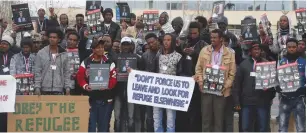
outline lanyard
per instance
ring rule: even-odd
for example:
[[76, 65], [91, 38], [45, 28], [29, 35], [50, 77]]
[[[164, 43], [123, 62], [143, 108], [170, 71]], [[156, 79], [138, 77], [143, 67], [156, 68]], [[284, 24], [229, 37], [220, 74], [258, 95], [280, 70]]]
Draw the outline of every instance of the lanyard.
[[61, 23], [60, 25], [60, 29], [63, 29], [63, 33], [66, 33], [66, 27], [68, 26], [63, 27]]
[[26, 72], [29, 72], [29, 58], [26, 58], [24, 55], [24, 58], [23, 56], [26, 68]]
[[255, 69], [257, 62], [254, 58], [252, 58], [254, 62], [253, 67], [253, 71], [255, 71]]
[[39, 20], [38, 18], [38, 23], [40, 27], [40, 31], [44, 30], [43, 29], [44, 24], [45, 20], [45, 18], [42, 23], [42, 25]]
[[8, 59], [8, 54], [4, 55], [3, 56], [3, 61], [4, 61], [3, 65], [6, 66]]
[[78, 26], [76, 26], [76, 30], [80, 36], [82, 34], [80, 33], [82, 28], [84, 27], [82, 26], [78, 31]]

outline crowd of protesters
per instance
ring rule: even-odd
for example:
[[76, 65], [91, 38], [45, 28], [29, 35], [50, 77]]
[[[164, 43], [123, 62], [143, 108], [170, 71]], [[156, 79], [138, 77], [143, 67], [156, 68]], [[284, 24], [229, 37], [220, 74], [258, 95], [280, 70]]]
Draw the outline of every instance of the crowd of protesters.
[[[305, 121], [305, 98], [306, 94], [305, 77], [306, 56], [305, 51], [306, 37], [305, 33], [300, 41], [296, 39], [298, 35], [292, 32], [290, 19], [284, 15], [280, 17], [278, 29], [276, 36], [271, 36], [265, 32], [262, 23], [258, 24], [259, 41], [246, 41], [237, 37], [227, 29], [228, 19], [224, 16], [219, 18], [217, 22], [218, 28], [210, 31], [208, 27], [212, 23], [210, 18], [199, 16], [189, 24], [188, 29], [183, 29], [184, 21], [180, 16], [170, 21], [167, 12], [160, 13], [159, 22], [155, 25], [159, 33], [145, 33], [143, 21], [137, 18], [133, 13], [129, 14], [129, 20], [123, 21], [120, 25], [112, 21], [113, 15], [112, 9], [108, 8], [102, 10], [103, 22], [101, 22], [102, 32], [97, 36], [90, 38], [87, 26], [84, 22], [84, 14], [76, 14], [76, 23], [73, 27], [69, 27], [67, 14], [62, 14], [58, 17], [53, 12], [49, 18], [45, 18], [46, 12], [43, 8], [38, 10], [37, 31], [29, 31], [17, 32], [18, 26], [6, 23], [6, 18], [2, 18], [0, 52], [0, 75], [13, 75], [25, 73], [34, 73], [34, 95], [88, 95], [90, 105], [89, 132], [109, 132], [111, 124], [114, 124], [114, 132], [234, 132], [234, 112], [239, 112], [239, 130], [243, 132], [253, 131], [262, 132], [271, 132], [270, 125], [272, 100], [278, 95], [280, 101], [278, 121], [280, 132], [288, 132], [290, 114], [294, 113], [296, 132], [306, 132]], [[190, 105], [187, 112], [129, 103], [127, 101], [127, 82], [120, 82], [116, 80], [116, 68], [117, 56], [130, 55], [137, 57], [137, 69], [142, 71], [189, 77], [194, 77], [196, 83]], [[297, 62], [299, 69], [301, 81], [301, 86], [295, 93], [282, 93], [279, 86], [262, 90], [255, 90], [255, 78], [250, 76], [255, 63], [267, 61], [276, 61], [278, 65]], [[207, 64], [226, 66], [224, 89], [221, 96], [206, 93], [202, 92], [203, 84], [203, 72]], [[90, 64], [98, 64], [101, 63], [110, 64], [109, 86], [103, 90], [92, 90], [89, 86], [89, 74]], [[69, 49], [78, 49], [78, 54], [80, 61], [78, 71], [71, 71], [68, 57]], [[7, 113], [0, 113], [1, 132], [6, 132], [7, 118]], [[188, 35], [184, 38], [179, 37], [182, 30], [187, 30]], [[109, 123], [114, 109], [115, 123]], [[246, 17], [242, 19], [252, 19], [252, 17]], [[163, 68], [164, 64], [168, 69]], [[242, 45], [249, 46], [243, 48]]]

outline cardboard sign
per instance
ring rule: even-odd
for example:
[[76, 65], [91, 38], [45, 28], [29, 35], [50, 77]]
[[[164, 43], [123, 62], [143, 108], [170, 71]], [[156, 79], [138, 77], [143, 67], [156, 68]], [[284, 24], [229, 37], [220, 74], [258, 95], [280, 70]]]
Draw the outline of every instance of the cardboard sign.
[[136, 69], [137, 67], [137, 57], [132, 55], [130, 56], [119, 56], [117, 62], [118, 73], [117, 76], [117, 81], [127, 81], [128, 79], [128, 75], [129, 75], [127, 71], [127, 67], [128, 68]]
[[0, 113], [3, 112], [14, 112], [15, 99], [16, 95], [16, 80], [13, 76], [9, 75], [1, 75], [0, 78]]
[[93, 90], [108, 89], [109, 79], [110, 68], [110, 64], [90, 64], [90, 72], [89, 83], [89, 87]]
[[204, 79], [203, 88], [203, 92], [206, 93], [212, 94], [220, 96], [224, 95], [222, 93], [222, 92], [225, 81], [225, 76], [224, 76], [226, 68], [222, 66], [210, 65], [206, 65], [206, 68], [203, 79]]
[[256, 40], [257, 42], [258, 38], [257, 31], [256, 23], [256, 19], [244, 19], [246, 20], [242, 20], [241, 23], [241, 34], [244, 40]]
[[88, 132], [89, 110], [89, 104], [87, 96], [50, 96], [45, 95], [37, 96], [31, 95], [33, 96], [16, 96], [15, 113], [8, 113], [8, 132], [49, 132], [53, 131], [58, 132]]
[[22, 31], [27, 31], [32, 30], [34, 29], [32, 23], [28, 6], [28, 4], [19, 4], [17, 5], [11, 5], [11, 8], [12, 10], [14, 23], [19, 27], [17, 31], [17, 32]]
[[217, 1], [213, 3], [212, 14], [212, 22], [215, 23], [216, 23], [219, 18], [223, 16], [224, 16], [224, 9], [225, 1]]
[[144, 105], [157, 107], [175, 110], [187, 111], [193, 94], [195, 83], [194, 79], [190, 77], [184, 77], [176, 76], [161, 74], [132, 70], [129, 75], [128, 82], [128, 88], [127, 86], [128, 92], [128, 103], [134, 103]]
[[256, 75], [256, 81], [255, 89], [267, 89], [273, 87], [274, 87], [279, 84], [278, 83], [276, 80], [276, 62], [274, 61], [275, 62], [270, 62], [256, 63], [255, 67]]
[[294, 92], [299, 88], [301, 87], [300, 78], [300, 74], [298, 70], [298, 64], [296, 63], [290, 63], [292, 64], [287, 64], [277, 67], [278, 74], [278, 78], [281, 90], [283, 91], [280, 91], [285, 93], [288, 92]]

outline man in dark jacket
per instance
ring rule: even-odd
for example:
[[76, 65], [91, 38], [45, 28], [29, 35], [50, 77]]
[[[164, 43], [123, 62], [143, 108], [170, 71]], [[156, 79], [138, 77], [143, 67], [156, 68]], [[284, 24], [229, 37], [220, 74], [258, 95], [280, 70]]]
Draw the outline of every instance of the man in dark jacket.
[[103, 36], [104, 34], [108, 34], [111, 37], [112, 41], [116, 40], [120, 40], [121, 38], [120, 39], [121, 33], [120, 26], [114, 22], [112, 20], [113, 16], [113, 12], [111, 8], [106, 8], [103, 12], [102, 14], [104, 19], [104, 20], [101, 24], [102, 32]]
[[[189, 34], [188, 39], [185, 45], [181, 54], [183, 55], [182, 62], [183, 69], [181, 74], [180, 72], [180, 76], [185, 76], [190, 77], [194, 75], [195, 73], [195, 68], [198, 58], [200, 52], [202, 48], [208, 45], [205, 41], [200, 39], [200, 35], [201, 29], [199, 23], [195, 22], [191, 22], [189, 26]], [[201, 114], [199, 107], [200, 107], [200, 93], [198, 85], [195, 85], [193, 94], [190, 105], [188, 111], [189, 112], [185, 112], [177, 111], [176, 117], [176, 132], [201, 132], [201, 117], [198, 117], [202, 115]]]
[[202, 16], [198, 16], [194, 19], [200, 24], [201, 28], [200, 35], [200, 39], [205, 41], [206, 43], [211, 44], [210, 35], [209, 30], [207, 28], [208, 23], [206, 18]]
[[177, 17], [173, 19], [171, 23], [172, 26], [175, 31], [172, 33], [176, 38], [178, 37], [183, 27], [183, 19], [181, 17]]
[[240, 110], [243, 112], [241, 117], [242, 121], [242, 130], [245, 132], [250, 132], [251, 127], [255, 119], [256, 114], [259, 127], [258, 126], [260, 132], [268, 132], [268, 124], [270, 117], [268, 112], [269, 112], [271, 104], [271, 100], [275, 97], [275, 90], [272, 88], [268, 88], [270, 89], [265, 88], [262, 90], [255, 90], [255, 79], [256, 73], [255, 75], [254, 69], [255, 63], [264, 62], [267, 60], [261, 58], [260, 53], [260, 48], [258, 42], [253, 42], [251, 48], [249, 49], [249, 53], [251, 57], [244, 60], [240, 65], [237, 71], [235, 80], [236, 80], [233, 88], [232, 93], [234, 100], [235, 105], [235, 109], [239, 111]]
[[77, 30], [76, 31], [80, 37], [81, 40], [85, 39], [84, 38], [84, 32], [87, 28], [87, 26], [88, 25], [84, 24], [84, 15], [82, 14], [77, 14], [76, 17], [76, 25], [73, 27]]

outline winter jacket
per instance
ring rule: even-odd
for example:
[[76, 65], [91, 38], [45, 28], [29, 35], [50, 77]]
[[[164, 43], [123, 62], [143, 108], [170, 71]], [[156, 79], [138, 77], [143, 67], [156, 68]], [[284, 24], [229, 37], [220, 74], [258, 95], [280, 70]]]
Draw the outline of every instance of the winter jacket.
[[84, 38], [84, 32], [87, 28], [87, 26], [88, 25], [84, 24], [80, 27], [79, 28], [76, 24], [74, 27], [76, 30], [76, 31], [80, 37], [80, 40], [83, 40]]
[[[306, 71], [305, 73], [306, 65], [306, 59], [302, 58], [303, 57], [298, 57], [298, 59], [296, 60], [298, 64], [298, 69], [300, 76], [300, 85], [301, 87], [295, 92], [285, 93], [281, 93], [282, 96], [288, 98], [305, 97], [306, 95]], [[280, 60], [279, 65], [284, 65], [288, 63], [293, 63], [296, 61], [291, 61], [289, 60], [285, 57], [284, 57]], [[280, 91], [280, 89], [281, 88], [277, 87], [277, 91]]]
[[[226, 67], [225, 76], [225, 81], [223, 91], [222, 89], [224, 97], [228, 97], [230, 95], [231, 89], [235, 76], [236, 71], [235, 54], [228, 48], [224, 46], [220, 47], [223, 49], [223, 53], [221, 61], [221, 65], [225, 67]], [[204, 81], [203, 76], [204, 73], [206, 68], [206, 65], [211, 64], [213, 49], [212, 45], [208, 45], [201, 50], [195, 69], [195, 75], [200, 78], [199, 79], [198, 82], [202, 82]]]
[[[256, 90], [255, 87], [255, 77], [249, 75], [252, 71], [253, 73], [254, 61], [252, 58], [247, 58], [240, 64], [238, 68], [236, 73], [234, 86], [232, 89], [232, 94], [234, 99], [235, 105], [245, 106], [246, 105], [268, 106], [271, 105], [271, 101], [275, 96], [275, 92], [274, 88], [270, 88], [267, 90]], [[267, 61], [264, 59], [260, 59], [262, 60], [258, 62], [263, 62]]]
[[13, 52], [9, 50], [6, 54], [0, 52], [0, 75], [10, 75], [10, 72], [9, 71], [5, 72], [3, 71], [5, 67], [6, 69], [6, 66], [9, 70], [10, 64], [11, 58], [12, 58], [14, 54]]
[[10, 75], [22, 74], [27, 73], [33, 73], [34, 71], [34, 66], [35, 56], [34, 54], [30, 54], [30, 55], [27, 59], [22, 53], [21, 51], [20, 53], [16, 54], [11, 58], [10, 65]]
[[195, 73], [195, 66], [196, 66], [199, 54], [203, 47], [208, 46], [206, 45], [210, 45], [209, 44], [202, 40], [199, 40], [195, 45], [189, 44], [189, 43], [182, 47], [184, 47], [183, 49], [185, 48], [194, 47], [194, 52], [190, 55], [188, 55], [182, 52], [182, 67], [184, 68], [180, 74], [180, 76], [193, 76]]
[[144, 53], [143, 54], [141, 58], [141, 61], [144, 65], [143, 69], [141, 69], [141, 70], [149, 72], [155, 72], [159, 71], [157, 69], [158, 63], [157, 65], [158, 61], [158, 58], [160, 54], [159, 52], [153, 52], [149, 50]]
[[110, 25], [110, 30], [109, 28], [108, 32], [103, 21], [101, 24], [101, 30], [103, 35], [105, 34], [109, 34], [112, 40], [112, 41], [117, 40], [121, 40], [121, 31], [120, 26], [116, 23], [112, 21]]
[[209, 44], [211, 44], [210, 33], [207, 29], [203, 28], [202, 30], [201, 28], [200, 35], [200, 39], [204, 41]]
[[[89, 94], [90, 100], [106, 100], [106, 101], [110, 100], [114, 98], [114, 91], [111, 90], [115, 87], [115, 86], [117, 82], [116, 77], [117, 73], [116, 72], [115, 63], [110, 61], [106, 56], [103, 56], [102, 58], [103, 62], [102, 63], [110, 64], [110, 71], [109, 76], [110, 74], [109, 80], [109, 84], [107, 89], [105, 90], [93, 90], [87, 93]], [[81, 64], [77, 74], [77, 79], [80, 86], [84, 89], [85, 89], [85, 87], [89, 85], [89, 76], [90, 64], [98, 64], [102, 62], [100, 61], [94, 61], [93, 55], [89, 57], [87, 57]]]
[[[35, 61], [34, 71], [35, 75], [34, 79], [35, 81], [35, 89], [41, 89], [41, 91], [54, 92], [63, 92], [64, 89], [70, 89], [73, 87], [71, 82], [71, 72], [69, 69], [69, 63], [67, 55], [65, 49], [64, 49], [59, 46], [58, 47], [58, 54], [56, 55], [55, 62], [50, 52], [49, 46], [46, 46], [38, 52]], [[57, 66], [55, 70], [52, 69], [51, 65], [53, 65]]]

